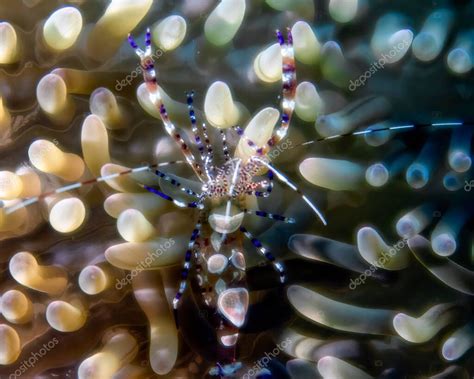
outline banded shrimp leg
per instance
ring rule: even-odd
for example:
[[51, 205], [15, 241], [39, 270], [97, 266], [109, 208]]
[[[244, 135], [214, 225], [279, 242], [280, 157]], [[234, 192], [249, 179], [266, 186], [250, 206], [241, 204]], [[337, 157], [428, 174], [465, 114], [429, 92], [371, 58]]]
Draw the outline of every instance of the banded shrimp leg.
[[193, 153], [188, 145], [183, 139], [181, 135], [169, 117], [158, 87], [151, 47], [151, 33], [149, 27], [146, 32], [145, 43], [145, 51], [139, 48], [131, 35], [129, 34], [128, 39], [130, 46], [134, 49], [136, 54], [140, 59], [140, 64], [147, 89], [149, 93], [150, 100], [159, 112], [166, 131], [179, 145], [182, 152], [186, 160], [202, 183], [205, 181], [202, 165], [198, 163]]

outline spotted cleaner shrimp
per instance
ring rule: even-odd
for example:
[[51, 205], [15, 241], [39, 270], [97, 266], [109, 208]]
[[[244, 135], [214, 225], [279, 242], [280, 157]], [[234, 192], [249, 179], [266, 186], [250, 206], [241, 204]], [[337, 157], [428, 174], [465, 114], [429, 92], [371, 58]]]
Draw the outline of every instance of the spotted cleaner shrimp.
[[[249, 304], [249, 294], [245, 282], [245, 259], [242, 246], [242, 236], [250, 240], [259, 253], [272, 263], [279, 276], [281, 283], [285, 283], [285, 270], [283, 264], [276, 261], [271, 252], [242, 225], [245, 213], [289, 223], [293, 222], [292, 218], [259, 210], [245, 209], [245, 196], [270, 196], [275, 177], [294, 191], [298, 192], [325, 225], [325, 220], [318, 208], [283, 174], [272, 165], [266, 157], [266, 153], [286, 136], [295, 106], [296, 74], [291, 32], [288, 31], [287, 42], [278, 30], [277, 34], [282, 53], [283, 73], [282, 113], [280, 126], [264, 146], [257, 146], [255, 142], [247, 138], [240, 127], [235, 127], [235, 132], [244, 139], [255, 153], [245, 161], [237, 157], [231, 159], [226, 143], [225, 134], [221, 131], [221, 135], [225, 160], [220, 166], [215, 164], [205, 126], [201, 130], [207, 146], [207, 151], [199, 134], [195, 112], [193, 108], [193, 94], [189, 93], [187, 97], [190, 119], [196, 145], [200, 153], [199, 163], [170, 120], [158, 90], [156, 75], [151, 54], [151, 36], [148, 28], [145, 39], [145, 51], [141, 50], [130, 35], [128, 41], [139, 57], [150, 100], [159, 111], [167, 132], [179, 144], [188, 164], [193, 168], [195, 174], [202, 183], [201, 193], [197, 194], [185, 188], [180, 188], [197, 200], [186, 204], [174, 199], [162, 192], [148, 186], [143, 186], [144, 189], [173, 202], [180, 207], [199, 208], [198, 220], [192, 234], [186, 253], [180, 288], [173, 301], [173, 307], [178, 321], [178, 306], [186, 288], [188, 275], [193, 257], [196, 265], [196, 276], [202, 291], [204, 303], [212, 312], [219, 342], [217, 366], [211, 370], [211, 374], [222, 376], [232, 375], [242, 366], [235, 358], [235, 348], [238, 338], [238, 331], [245, 321]], [[261, 169], [267, 169], [268, 180], [254, 181]], [[210, 236], [212, 243], [206, 246], [203, 239]], [[163, 179], [167, 178], [166, 173], [156, 172]]]

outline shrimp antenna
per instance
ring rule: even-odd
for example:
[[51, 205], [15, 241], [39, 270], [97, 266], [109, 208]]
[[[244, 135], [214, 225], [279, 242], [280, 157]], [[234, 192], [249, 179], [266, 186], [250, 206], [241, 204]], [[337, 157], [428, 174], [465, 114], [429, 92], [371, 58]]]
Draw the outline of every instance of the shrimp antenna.
[[[185, 161], [172, 161], [168, 162], [158, 163], [155, 164], [142, 166], [125, 170], [104, 176], [97, 177], [67, 185], [53, 190], [41, 193], [40, 195], [25, 199], [14, 205], [4, 208], [6, 214], [12, 213], [22, 208], [33, 204], [49, 196], [69, 191], [78, 189], [84, 186], [90, 185], [115, 179], [119, 177], [131, 174], [150, 170], [169, 165], [188, 163]], [[173, 178], [158, 171], [157, 170], [157, 175], [163, 179], [170, 182], [174, 185], [181, 186], [179, 182], [176, 182]], [[182, 192], [189, 192], [192, 191], [185, 188]], [[162, 174], [164, 175], [159, 175], [158, 173]]]
[[337, 134], [308, 141], [298, 144], [294, 148], [302, 146], [306, 146], [320, 142], [339, 139], [346, 137], [355, 136], [367, 135], [387, 131], [404, 131], [420, 129], [431, 127], [437, 128], [448, 127], [453, 127], [474, 126], [474, 124], [470, 122], [442, 122], [438, 123], [428, 123], [412, 124], [375, 128], [367, 129], [359, 131], [341, 134]]

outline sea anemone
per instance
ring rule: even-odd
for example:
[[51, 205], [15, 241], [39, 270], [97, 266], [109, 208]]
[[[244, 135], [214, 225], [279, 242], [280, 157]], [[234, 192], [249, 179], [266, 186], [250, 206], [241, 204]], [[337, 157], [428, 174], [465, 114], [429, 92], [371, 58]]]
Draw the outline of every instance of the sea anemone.
[[[253, 378], [463, 378], [474, 376], [474, 326], [473, 322], [474, 270], [472, 138], [473, 2], [451, 1], [430, 4], [368, 0], [200, 0], [59, 0], [13, 0], [0, 4], [0, 257], [3, 274], [0, 283], [0, 377], [11, 378], [193, 378], [213, 376]], [[205, 217], [197, 218], [196, 208], [203, 208]]]

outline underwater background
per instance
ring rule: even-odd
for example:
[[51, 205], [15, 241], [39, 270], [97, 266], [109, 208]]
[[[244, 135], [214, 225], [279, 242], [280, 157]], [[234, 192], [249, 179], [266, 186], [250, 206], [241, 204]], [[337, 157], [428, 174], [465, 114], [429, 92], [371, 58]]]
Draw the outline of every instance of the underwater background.
[[[292, 0], [1, 0], [0, 13], [0, 378], [203, 378], [210, 377], [261, 378], [474, 378], [474, 206], [473, 131], [474, 1]], [[157, 187], [177, 199], [189, 199], [167, 179], [142, 170], [86, 185], [92, 178], [124, 172], [131, 168], [184, 159], [178, 145], [167, 132], [143, 82], [143, 68], [126, 38], [130, 32], [143, 48], [147, 26], [151, 29], [152, 52], [161, 94], [170, 118], [196, 153], [185, 92], [193, 90], [197, 123], [206, 122], [215, 157], [224, 159], [219, 130], [223, 130], [231, 155], [246, 160], [255, 153], [232, 127], [238, 124], [257, 144], [264, 144], [279, 126], [282, 115], [282, 53], [274, 31], [292, 29], [297, 81], [293, 114], [287, 136], [267, 154], [272, 164], [289, 178], [324, 215], [326, 227], [303, 198], [277, 179], [269, 197], [244, 196], [244, 206], [294, 218], [286, 222], [246, 214], [242, 224], [286, 267], [285, 284], [255, 246], [242, 238], [249, 303], [243, 326], [239, 328], [235, 359], [241, 366], [233, 373], [215, 363], [217, 340], [212, 311], [202, 306], [194, 268], [179, 308], [179, 330], [173, 312], [173, 299], [179, 288], [186, 249], [196, 223], [195, 209], [180, 209], [136, 183]], [[190, 167], [172, 164], [159, 169], [196, 191], [200, 188]], [[81, 187], [67, 187], [79, 181]]]

